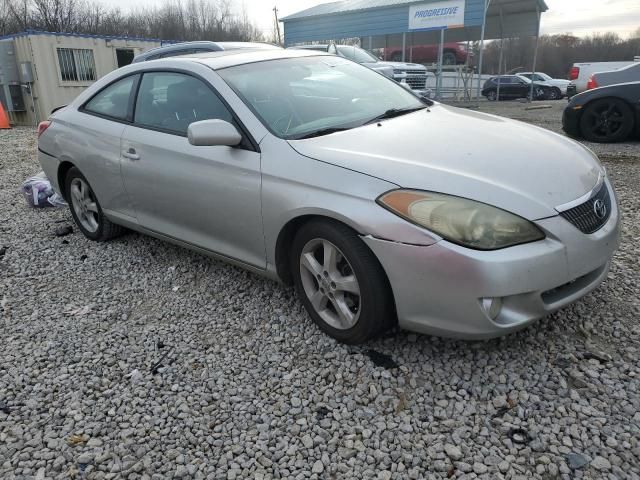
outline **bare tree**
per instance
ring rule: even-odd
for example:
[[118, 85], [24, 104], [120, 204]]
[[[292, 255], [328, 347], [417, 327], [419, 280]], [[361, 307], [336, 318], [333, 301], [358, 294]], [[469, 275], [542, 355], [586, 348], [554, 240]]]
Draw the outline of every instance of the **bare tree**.
[[5, 34], [31, 29], [62, 32], [70, 32], [159, 38], [171, 40], [258, 40], [262, 38], [261, 32], [249, 19], [244, 10], [240, 14], [234, 13], [232, 0], [166, 0], [159, 6], [133, 9], [125, 13], [120, 9], [85, 0], [0, 0], [0, 33]]

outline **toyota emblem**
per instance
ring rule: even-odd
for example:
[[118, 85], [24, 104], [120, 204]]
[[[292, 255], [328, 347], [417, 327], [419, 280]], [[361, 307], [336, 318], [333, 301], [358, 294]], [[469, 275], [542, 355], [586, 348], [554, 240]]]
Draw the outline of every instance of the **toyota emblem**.
[[601, 220], [604, 219], [607, 213], [607, 208], [603, 200], [599, 199], [598, 199], [593, 202], [593, 209], [595, 214], [597, 218]]

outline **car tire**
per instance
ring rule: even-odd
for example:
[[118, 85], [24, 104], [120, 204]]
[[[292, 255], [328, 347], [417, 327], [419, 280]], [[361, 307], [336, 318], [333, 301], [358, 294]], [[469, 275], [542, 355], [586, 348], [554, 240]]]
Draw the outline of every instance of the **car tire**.
[[452, 65], [456, 65], [457, 61], [457, 59], [454, 53], [452, 52], [444, 52], [442, 61], [443, 65], [451, 66]]
[[396, 62], [402, 62], [402, 53], [400, 52], [394, 52], [391, 56], [391, 61]]
[[340, 342], [348, 344], [359, 344], [377, 336], [393, 327], [397, 323], [393, 298], [385, 272], [375, 256], [354, 231], [345, 225], [329, 220], [313, 220], [303, 225], [297, 233], [292, 244], [290, 263], [296, 291], [309, 315], [322, 331]]
[[549, 93], [549, 99], [552, 100], [558, 100], [562, 99], [562, 93], [560, 89], [555, 87], [551, 89]]
[[82, 173], [76, 167], [72, 167], [67, 173], [65, 181], [65, 193], [73, 219], [76, 225], [84, 235], [86, 237], [91, 240], [100, 242], [109, 240], [122, 234], [125, 229], [119, 225], [115, 224], [106, 218], [98, 201], [89, 183]]
[[497, 93], [495, 90], [491, 90], [487, 92], [486, 97], [488, 101], [496, 101], [498, 97], [497, 98]]
[[590, 103], [585, 107], [580, 119], [580, 131], [582, 136], [587, 140], [599, 143], [612, 143], [626, 140], [632, 132], [634, 128], [634, 116], [632, 108], [623, 100], [615, 98], [601, 98]]

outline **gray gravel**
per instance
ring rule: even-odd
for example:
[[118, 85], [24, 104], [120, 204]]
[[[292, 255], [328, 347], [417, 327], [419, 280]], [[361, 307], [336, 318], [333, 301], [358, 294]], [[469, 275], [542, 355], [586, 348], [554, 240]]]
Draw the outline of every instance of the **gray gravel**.
[[[0, 478], [160, 479], [164, 478], [259, 479], [282, 478], [370, 479], [473, 478], [496, 479], [640, 479], [639, 259], [640, 255], [640, 144], [597, 146], [617, 189], [624, 215], [622, 245], [605, 284], [587, 298], [520, 333], [486, 342], [459, 342], [401, 332], [360, 347], [341, 346], [313, 327], [290, 289], [224, 264], [147, 237], [131, 234], [106, 244], [89, 243], [78, 231], [64, 238], [55, 237], [53, 230], [72, 221], [67, 210], [31, 210], [16, 192], [23, 179], [39, 170], [34, 152], [36, 141], [32, 128], [0, 131], [0, 245], [7, 248], [0, 262]], [[525, 112], [513, 101], [504, 113], [558, 130], [558, 120], [547, 111]], [[368, 350], [388, 355], [394, 362], [382, 362]]]

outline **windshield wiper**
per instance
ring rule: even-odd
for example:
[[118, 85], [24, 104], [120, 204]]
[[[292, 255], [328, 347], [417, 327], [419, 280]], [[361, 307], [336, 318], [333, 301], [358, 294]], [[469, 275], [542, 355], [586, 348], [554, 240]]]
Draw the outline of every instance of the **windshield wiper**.
[[326, 135], [333, 133], [348, 130], [351, 128], [343, 127], [328, 127], [330, 128], [325, 128], [317, 130], [296, 137], [290, 138], [293, 140], [307, 139], [310, 138]]
[[363, 125], [374, 123], [380, 120], [392, 118], [396, 117], [417, 111], [422, 110], [427, 108], [427, 105], [417, 107], [403, 108], [402, 109], [394, 108], [390, 109], [379, 115], [365, 122]]

